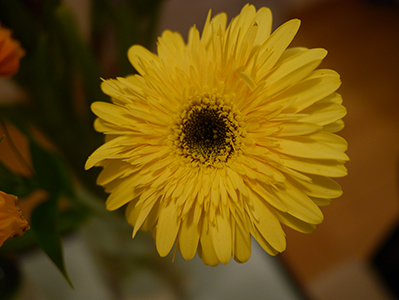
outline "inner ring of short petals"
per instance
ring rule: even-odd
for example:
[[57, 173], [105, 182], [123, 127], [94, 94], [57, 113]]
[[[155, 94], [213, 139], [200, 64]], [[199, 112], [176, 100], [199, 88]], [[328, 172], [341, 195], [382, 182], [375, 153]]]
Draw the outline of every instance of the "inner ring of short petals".
[[237, 155], [241, 147], [242, 131], [240, 124], [241, 117], [239, 113], [226, 97], [216, 94], [207, 94], [203, 95], [196, 95], [190, 98], [187, 104], [179, 115], [175, 129], [175, 133], [177, 152], [188, 162], [195, 165], [221, 167], [231, 159]]

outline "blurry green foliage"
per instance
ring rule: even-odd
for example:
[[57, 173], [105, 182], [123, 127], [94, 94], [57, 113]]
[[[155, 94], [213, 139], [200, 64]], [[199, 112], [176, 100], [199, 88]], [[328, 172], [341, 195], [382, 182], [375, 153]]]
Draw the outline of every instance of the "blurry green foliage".
[[[32, 176], [26, 177], [15, 173], [0, 161], [0, 190], [17, 195], [21, 200], [39, 188], [47, 192], [48, 198], [33, 210], [31, 218], [31, 229], [20, 238], [7, 241], [0, 249], [1, 255], [30, 248], [39, 245], [60, 270], [70, 284], [63, 260], [62, 234], [73, 230], [80, 226], [91, 212], [85, 201], [76, 195], [76, 182], [97, 196], [105, 197], [102, 189], [96, 186], [95, 181], [99, 170], [84, 171], [84, 163], [89, 155], [104, 142], [102, 136], [94, 131], [93, 124], [95, 117], [90, 110], [91, 103], [98, 101], [108, 101], [108, 97], [103, 94], [100, 89], [101, 77], [111, 77], [135, 73], [127, 58], [127, 49], [135, 43], [151, 48], [153, 44], [157, 20], [162, 0], [91, 0], [91, 35], [88, 40], [83, 38], [69, 9], [58, 0], [0, 0], [0, 24], [13, 30], [14, 38], [19, 40], [26, 53], [22, 59], [19, 73], [13, 78], [28, 96], [27, 103], [2, 106], [0, 97], [0, 116], [4, 127], [6, 123], [12, 123], [28, 138], [32, 163]], [[58, 151], [50, 151], [44, 148], [32, 133], [32, 128], [39, 130]], [[110, 45], [115, 48], [116, 57], [112, 58], [113, 66], [104, 66], [101, 55]], [[60, 199], [69, 199], [67, 208], [60, 209]], [[114, 70], [111, 74], [104, 74], [105, 70]], [[109, 41], [103, 37], [110, 37]]]

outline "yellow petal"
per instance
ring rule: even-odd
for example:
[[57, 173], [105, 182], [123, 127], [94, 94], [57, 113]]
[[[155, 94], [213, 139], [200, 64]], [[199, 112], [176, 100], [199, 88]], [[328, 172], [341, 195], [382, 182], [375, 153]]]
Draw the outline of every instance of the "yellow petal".
[[290, 47], [292, 48], [287, 48], [280, 57], [277, 63], [279, 63], [288, 58], [301, 52], [308, 50], [308, 48], [302, 47]]
[[323, 126], [323, 128], [325, 131], [333, 133], [341, 131], [344, 127], [344, 122], [342, 120], [338, 120], [333, 123]]
[[168, 48], [171, 54], [174, 54], [183, 53], [184, 50], [186, 46], [184, 41], [182, 37], [179, 33], [170, 31], [169, 30], [165, 30], [162, 34], [163, 35], [159, 38], [158, 47], [158, 53], [159, 57], [162, 57], [161, 53], [163, 51], [163, 47], [164, 47]]
[[143, 101], [145, 98], [143, 90], [144, 83], [137, 78], [137, 76], [131, 76], [127, 78], [123, 78], [119, 77], [115, 80], [116, 79], [112, 79], [104, 80], [101, 84], [101, 88], [104, 93], [110, 96], [115, 104], [123, 106], [123, 105], [140, 101]]
[[[323, 131], [317, 133], [317, 138], [321, 143], [325, 143], [331, 145], [336, 148], [341, 150], [342, 151], [346, 151], [348, 148], [348, 144], [346, 140], [342, 137], [338, 135], [331, 133]], [[346, 159], [349, 160], [349, 159], [350, 158]]]
[[130, 225], [134, 227], [137, 221], [137, 219], [142, 208], [143, 204], [143, 202], [136, 206], [138, 198], [136, 201], [131, 201], [127, 206], [125, 211], [125, 215], [127, 220]]
[[298, 30], [301, 22], [297, 19], [293, 19], [285, 23], [275, 30], [261, 47], [259, 56], [258, 61], [260, 67], [258, 73], [258, 78], [263, 78], [270, 70], [275, 64], [291, 42]]
[[180, 227], [180, 221], [177, 214], [177, 208], [173, 201], [161, 207], [160, 212], [159, 218], [157, 226], [156, 239], [156, 245], [159, 255], [162, 257], [166, 256], [170, 251], [174, 244], [175, 243], [177, 234]]
[[156, 66], [158, 66], [161, 64], [158, 56], [157, 56], [149, 51], [145, 48], [139, 45], [133, 45], [128, 51], [128, 56], [129, 60], [135, 69], [142, 75], [147, 74], [148, 71]]
[[339, 184], [333, 180], [327, 177], [314, 175], [309, 175], [312, 181], [310, 182], [303, 181], [297, 180], [297, 182], [301, 184], [300, 188], [308, 195], [312, 197], [321, 198], [339, 198], [342, 194], [342, 190]]
[[312, 224], [310, 224], [294, 217], [294, 216], [284, 213], [276, 212], [276, 214], [280, 222], [285, 225], [299, 232], [304, 233], [311, 233], [316, 229], [316, 225]]
[[92, 111], [99, 117], [106, 121], [110, 123], [119, 125], [120, 126], [124, 126], [128, 128], [132, 121], [131, 117], [126, 109], [120, 106], [105, 102], [94, 102], [91, 106]]
[[208, 224], [209, 220], [205, 215], [203, 219], [202, 229], [200, 237], [200, 241], [201, 247], [199, 251], [199, 254], [205, 264], [212, 266], [215, 266], [219, 264], [219, 260], [215, 251], [215, 247], [214, 247], [210, 233], [210, 230], [208, 230], [209, 222]]
[[117, 159], [124, 158], [124, 155], [121, 153], [124, 149], [123, 145], [129, 140], [129, 136], [120, 136], [107, 142], [94, 151], [89, 157], [85, 165], [85, 169], [87, 170], [98, 164], [102, 161], [108, 159], [112, 159], [116, 158]]
[[266, 7], [263, 7], [258, 10], [254, 19], [254, 22], [256, 22], [258, 26], [258, 32], [256, 38], [254, 42], [254, 45], [260, 45], [264, 43], [269, 37], [271, 32], [272, 26], [272, 14], [270, 9]]
[[326, 55], [327, 51], [323, 49], [310, 49], [299, 53], [290, 57], [283, 61], [272, 70], [270, 74], [268, 74], [266, 78], [268, 90], [269, 95], [273, 95], [300, 81], [308, 75], [320, 64], [322, 60]]
[[141, 208], [137, 216], [137, 217], [136, 221], [134, 225], [133, 237], [136, 235], [137, 231], [141, 228], [143, 224], [146, 220], [148, 216], [151, 212], [156, 203], [160, 201], [160, 193], [157, 191], [150, 190], [150, 192], [143, 192], [137, 202], [136, 205], [137, 208]]
[[[246, 225], [237, 225], [233, 227], [233, 230], [235, 230], [234, 241], [234, 259], [239, 262], [242, 263], [248, 261], [251, 255], [251, 237], [249, 231], [243, 229], [246, 228], [247, 223]], [[241, 221], [237, 221], [235, 222], [239, 222]]]
[[273, 100], [279, 103], [289, 103], [293, 102], [290, 107], [290, 111], [295, 112], [299, 112], [315, 103], [330, 95], [336, 97], [340, 97], [332, 93], [337, 90], [341, 83], [339, 75], [335, 71], [329, 70], [315, 70], [308, 77], [294, 85], [282, 93], [276, 96]]
[[293, 185], [287, 181], [284, 186], [279, 189], [275, 189], [275, 193], [286, 206], [288, 208], [287, 212], [297, 218], [305, 222], [312, 224], [320, 224], [323, 220], [323, 215], [319, 208], [305, 193], [305, 192], [297, 188]]
[[229, 32], [229, 37], [231, 44], [229, 47], [236, 48], [240, 46], [243, 42], [245, 36], [248, 31], [253, 25], [253, 21], [256, 13], [256, 8], [252, 5], [246, 4], [242, 9], [240, 13], [237, 17], [233, 18], [231, 22], [228, 27], [227, 31]]
[[281, 211], [286, 212], [287, 208], [285, 204], [277, 197], [268, 191], [268, 187], [270, 190], [270, 187], [266, 184], [260, 183], [256, 181], [248, 181], [248, 184], [252, 191], [258, 194], [258, 196], [262, 198], [275, 208]]
[[[206, 22], [201, 38], [201, 42], [205, 43], [204, 44], [204, 45], [208, 45], [211, 39], [216, 38], [214, 37], [218, 38], [224, 35], [224, 32], [226, 28], [227, 22], [227, 15], [224, 13], [220, 13], [215, 16], [208, 22]], [[208, 16], [209, 17], [210, 15], [210, 11]]]
[[252, 194], [251, 198], [253, 202], [254, 209], [260, 218], [254, 222], [254, 224], [260, 233], [271, 246], [271, 247], [280, 252], [284, 250], [286, 246], [285, 238], [285, 234], [281, 227], [280, 223], [276, 217], [271, 211], [263, 199], [259, 198], [256, 194], [250, 193]]
[[322, 126], [329, 124], [341, 119], [346, 115], [347, 111], [345, 107], [339, 104], [331, 103], [316, 103], [308, 108], [302, 111], [302, 113], [309, 115], [300, 119], [303, 122], [307, 122], [315, 124]]
[[110, 163], [102, 170], [97, 179], [97, 184], [100, 185], [105, 185], [117, 178], [123, 177], [132, 173], [132, 170], [131, 165], [120, 161], [114, 160], [116, 161], [110, 161]]
[[266, 239], [260, 232], [257, 227], [253, 227], [252, 229], [251, 227], [251, 233], [260, 246], [269, 254], [274, 256], [281, 252], [285, 250], [285, 246], [283, 250], [279, 251], [274, 248], [270, 245]]
[[282, 156], [281, 161], [284, 165], [295, 170], [306, 173], [311, 174], [326, 176], [333, 177], [341, 177], [347, 175], [347, 170], [345, 166], [340, 162], [333, 160], [308, 159], [304, 158], [298, 159], [294, 157], [286, 156]]
[[121, 182], [120, 183], [112, 192], [108, 197], [106, 203], [106, 208], [111, 211], [115, 210], [126, 204], [130, 201], [132, 200], [139, 195], [139, 193], [138, 195], [139, 189], [135, 190], [135, 186], [134, 181], [135, 177], [134, 176], [130, 176]]
[[313, 133], [321, 129], [322, 127], [311, 123], [293, 122], [286, 122], [276, 126], [278, 129], [278, 133], [272, 135], [284, 136], [288, 136], [305, 135]]
[[199, 228], [198, 224], [195, 223], [192, 216], [188, 215], [182, 222], [179, 233], [179, 248], [183, 257], [187, 260], [191, 260], [195, 255], [197, 251], [199, 240], [200, 235]]
[[325, 143], [319, 139], [321, 139], [321, 134], [317, 133], [309, 136], [298, 136], [290, 138], [286, 137], [279, 140], [279, 146], [277, 150], [282, 153], [293, 156], [314, 159], [326, 159], [335, 160], [343, 162], [348, 160], [348, 156], [343, 151], [344, 144], [339, 144], [339, 138], [335, 139], [335, 143]]
[[243, 179], [234, 171], [230, 168], [227, 168], [227, 174], [234, 188], [240, 192], [245, 196], [248, 197], [249, 193], [248, 187], [246, 185], [243, 181]]
[[319, 198], [311, 197], [311, 199], [317, 204], [315, 205], [322, 206], [327, 206], [331, 204], [332, 200], [332, 199]]
[[145, 220], [142, 224], [140, 230], [147, 231], [152, 231], [156, 226], [156, 224], [159, 218], [160, 202], [161, 201], [155, 201], [154, 205], [153, 206], [150, 211]]
[[241, 78], [249, 88], [253, 91], [256, 87], [256, 85], [254, 81], [247, 73], [243, 72], [240, 73]]
[[214, 248], [219, 261], [223, 264], [227, 264], [229, 262], [232, 255], [232, 250], [231, 229], [230, 218], [226, 210], [225, 210], [223, 214], [216, 214], [215, 225], [209, 228]]

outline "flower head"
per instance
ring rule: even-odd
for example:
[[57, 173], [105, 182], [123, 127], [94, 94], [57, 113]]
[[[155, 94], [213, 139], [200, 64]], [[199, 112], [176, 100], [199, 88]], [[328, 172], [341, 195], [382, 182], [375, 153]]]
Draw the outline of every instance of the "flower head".
[[6, 240], [11, 237], [19, 237], [23, 235], [25, 231], [30, 228], [29, 224], [23, 216], [20, 208], [18, 204], [18, 199], [16, 196], [5, 193], [0, 190], [0, 248]]
[[206, 265], [227, 264], [232, 256], [238, 262], [247, 262], [251, 253], [251, 235], [269, 253], [274, 255], [286, 249], [286, 242], [282, 224], [306, 233], [312, 232], [323, 219], [319, 206], [328, 204], [342, 193], [340, 186], [328, 177], [339, 177], [347, 174], [345, 167], [347, 142], [333, 133], [343, 128], [342, 118], [346, 113], [340, 94], [335, 93], [340, 84], [339, 74], [331, 70], [315, 70], [327, 53], [325, 49], [287, 48], [299, 28], [300, 20], [290, 20], [271, 34], [272, 13], [266, 8], [257, 9], [247, 4], [238, 16], [227, 26], [227, 16], [223, 13], [212, 18], [208, 15], [202, 36], [194, 26], [190, 29], [187, 44], [178, 33], [165, 31], [158, 41], [158, 54], [153, 54], [139, 45], [131, 47], [128, 53], [129, 59], [139, 74], [104, 82], [101, 89], [112, 98], [113, 103], [95, 102], [91, 108], [98, 117], [95, 123], [96, 130], [106, 135], [106, 142], [89, 157], [85, 168], [96, 166], [104, 167], [97, 181], [110, 193], [105, 206], [114, 211], [127, 203], [126, 218], [134, 228], [133, 237], [139, 229], [152, 231], [159, 254], [165, 257], [175, 244], [185, 259], [191, 259], [197, 251]]
[[15, 40], [11, 37], [11, 31], [0, 26], [0, 77], [10, 77], [16, 74], [19, 68], [20, 60], [24, 54], [24, 52], [20, 46], [19, 42]]

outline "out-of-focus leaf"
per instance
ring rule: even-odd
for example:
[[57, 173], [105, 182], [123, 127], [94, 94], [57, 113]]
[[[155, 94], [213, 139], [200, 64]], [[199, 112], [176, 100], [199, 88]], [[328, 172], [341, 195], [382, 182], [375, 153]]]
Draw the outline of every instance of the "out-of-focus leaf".
[[51, 195], [50, 199], [36, 207], [32, 213], [31, 224], [31, 230], [33, 231], [40, 246], [54, 263], [63, 275], [69, 284], [73, 287], [72, 283], [67, 273], [64, 261], [62, 243], [61, 235], [59, 229], [58, 216], [59, 212], [57, 195]]
[[42, 33], [39, 38], [37, 48], [34, 55], [32, 63], [30, 67], [32, 72], [30, 75], [30, 80], [28, 83], [30, 91], [36, 102], [40, 115], [37, 115], [35, 121], [41, 123], [45, 120], [47, 126], [51, 126], [54, 128], [63, 121], [63, 109], [61, 105], [61, 101], [62, 95], [58, 93], [53, 70], [54, 62], [52, 62], [53, 57], [50, 49], [51, 45], [48, 36]]
[[61, 1], [59, 0], [45, 0], [41, 2], [43, 3], [42, 9], [42, 18], [48, 27], [49, 26], [54, 26], [54, 13], [57, 8], [61, 5]]
[[11, 253], [13, 254], [31, 250], [37, 246], [36, 236], [32, 230], [29, 230], [25, 232], [23, 236], [16, 238], [11, 238], [5, 241], [1, 248], [0, 249], [0, 256], [6, 256]]
[[28, 195], [37, 187], [37, 183], [35, 179], [30, 179], [20, 175], [13, 172], [5, 165], [0, 161], [0, 190], [1, 190], [7, 193], [15, 195], [20, 198]]
[[90, 103], [96, 101], [106, 101], [107, 97], [101, 92], [100, 85], [100, 80], [101, 74], [98, 62], [96, 61], [95, 57], [89, 47], [83, 40], [69, 11], [65, 6], [59, 6], [55, 13], [59, 23], [62, 36], [65, 40], [65, 44], [69, 53], [74, 60], [76, 67], [80, 70], [87, 99]]
[[28, 128], [27, 122], [29, 121], [29, 116], [31, 111], [27, 108], [17, 104], [15, 105], [11, 105], [1, 106], [0, 104], [0, 122], [4, 123], [9, 122], [11, 123], [20, 130], [23, 134], [27, 135], [29, 131]]
[[30, 138], [30, 149], [32, 160], [33, 165], [35, 170], [38, 183], [40, 187], [46, 190], [52, 194], [56, 194], [60, 195], [63, 194], [69, 197], [73, 197], [73, 193], [74, 194], [71, 180], [69, 172], [65, 164], [62, 160], [59, 155], [45, 150], [34, 140]]
[[116, 34], [117, 40], [119, 68], [120, 76], [124, 76], [129, 75], [135, 72], [134, 68], [129, 61], [127, 55], [128, 50], [132, 45], [140, 42], [138, 37], [140, 33], [139, 31], [137, 18], [134, 16], [133, 11], [129, 3], [121, 3], [113, 6], [113, 11], [115, 18]]
[[[58, 214], [58, 231], [63, 235], [73, 232], [75, 230], [85, 222], [90, 215], [90, 211], [86, 207], [77, 205], [72, 205], [68, 208], [63, 210], [58, 213], [58, 211], [52, 212]], [[6, 255], [12, 253], [23, 253], [30, 250], [35, 248], [38, 244], [38, 238], [37, 234], [35, 230], [27, 230], [22, 237], [8, 239], [3, 245], [0, 249], [0, 255]], [[43, 215], [43, 212], [38, 213]]]
[[60, 212], [59, 218], [59, 222], [60, 232], [64, 234], [72, 231], [79, 227], [83, 222], [87, 220], [87, 219], [91, 213], [89, 209], [84, 206], [80, 205], [77, 205], [77, 203], [73, 203], [70, 208], [67, 209]]

